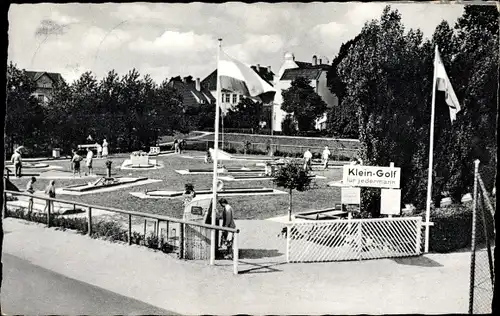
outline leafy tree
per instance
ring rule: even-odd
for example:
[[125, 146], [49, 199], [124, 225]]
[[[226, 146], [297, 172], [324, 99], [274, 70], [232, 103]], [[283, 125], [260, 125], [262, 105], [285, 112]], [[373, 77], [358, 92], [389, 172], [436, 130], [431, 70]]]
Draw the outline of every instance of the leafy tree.
[[260, 102], [256, 102], [248, 98], [243, 98], [236, 106], [234, 109], [229, 109], [229, 110], [225, 117], [225, 126], [233, 128], [257, 128], [261, 119], [263, 110], [263, 104]]
[[[358, 40], [339, 65], [339, 74], [342, 81], [346, 83], [347, 91], [344, 101], [356, 109], [359, 122], [359, 130], [361, 146], [360, 156], [367, 165], [388, 165], [391, 161], [402, 168], [402, 199], [413, 199], [414, 186], [421, 181], [421, 173], [414, 169], [413, 159], [417, 150], [415, 144], [420, 143], [426, 130], [420, 128], [420, 122], [428, 120], [425, 116], [431, 113], [420, 109], [430, 101], [430, 87], [426, 64], [433, 60], [423, 58], [421, 32], [411, 30], [405, 35], [399, 12], [392, 11], [388, 5], [384, 10], [380, 20], [373, 20], [365, 25]], [[362, 204], [367, 212], [374, 216], [379, 215], [378, 190], [366, 189], [362, 191]]]
[[293, 115], [297, 122], [298, 128], [301, 131], [305, 131], [314, 130], [315, 120], [321, 118], [327, 109], [327, 105], [314, 90], [309, 81], [304, 78], [300, 77], [292, 81], [291, 87], [283, 91], [282, 92], [283, 99], [282, 110]]
[[301, 164], [293, 162], [287, 162], [284, 166], [280, 167], [275, 173], [273, 181], [276, 185], [284, 188], [289, 190], [289, 221], [291, 221], [292, 209], [292, 190], [305, 191], [309, 189], [312, 179], [308, 175], [306, 171], [302, 168]]
[[36, 90], [35, 82], [27, 75], [25, 71], [19, 69], [11, 62], [7, 68], [7, 85], [6, 89], [7, 97], [6, 104], [5, 137], [5, 143], [9, 153], [13, 153], [14, 146], [23, 144], [30, 147], [39, 142], [43, 126], [44, 111], [41, 105], [38, 101], [32, 94]]

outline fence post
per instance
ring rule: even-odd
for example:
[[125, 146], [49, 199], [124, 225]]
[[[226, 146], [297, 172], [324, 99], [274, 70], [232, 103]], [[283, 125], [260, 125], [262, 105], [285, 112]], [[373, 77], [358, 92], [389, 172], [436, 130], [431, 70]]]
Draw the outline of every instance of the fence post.
[[5, 216], [7, 208], [7, 193], [4, 192], [3, 195], [3, 199], [4, 197], [3, 201], [4, 201], [3, 205], [2, 214], [2, 218], [3, 218], [7, 217]]
[[[50, 227], [50, 223], [51, 209], [51, 205], [50, 201], [45, 201], [50, 203], [48, 203], [47, 212], [47, 227]], [[34, 198], [33, 200], [33, 206], [34, 204]]]
[[286, 229], [286, 236], [287, 240], [286, 241], [286, 260], [288, 264], [290, 261], [290, 240], [291, 238], [290, 233], [291, 231], [290, 226], [291, 225], [287, 224]]
[[184, 225], [183, 223], [179, 223], [179, 252], [178, 256], [180, 260], [181, 259], [184, 257]]
[[474, 168], [474, 181], [472, 213], [472, 220], [471, 253], [470, 278], [469, 301], [469, 314], [473, 314], [474, 289], [475, 267], [476, 236], [476, 211], [478, 190], [477, 185], [477, 176], [479, 164], [480, 160], [475, 160], [474, 163], [475, 167]]
[[88, 207], [88, 235], [91, 236], [92, 236], [92, 208], [90, 207]]
[[131, 236], [132, 238], [132, 215], [130, 214], [128, 214], [128, 244], [131, 245], [132, 243]]
[[416, 253], [417, 255], [421, 253], [421, 231], [422, 227], [421, 223], [422, 219], [419, 217], [416, 223]]
[[239, 256], [238, 237], [239, 233], [238, 232], [236, 232], [234, 233], [233, 234], [233, 272], [236, 276], [238, 273], [238, 264]]
[[363, 240], [362, 231], [362, 222], [360, 221], [358, 221], [358, 238], [359, 254], [358, 260], [360, 260], [362, 259], [363, 245], [362, 238]]

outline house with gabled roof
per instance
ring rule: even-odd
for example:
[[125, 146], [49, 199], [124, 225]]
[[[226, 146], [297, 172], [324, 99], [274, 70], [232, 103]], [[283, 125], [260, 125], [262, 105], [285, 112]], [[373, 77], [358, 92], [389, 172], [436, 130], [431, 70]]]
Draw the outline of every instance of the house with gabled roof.
[[196, 80], [192, 80], [192, 76], [181, 78], [179, 77], [171, 79], [168, 84], [171, 87], [177, 90], [182, 97], [183, 101], [183, 108], [196, 108], [202, 105], [209, 104], [215, 104], [215, 99], [210, 92], [210, 91], [202, 87], [200, 80], [200, 78], [196, 78]]
[[[221, 94], [221, 107], [223, 114], [226, 114], [229, 109], [233, 109], [243, 98], [249, 98], [254, 100], [263, 102], [264, 107], [268, 107], [270, 108], [273, 102], [267, 95], [262, 98], [256, 98], [245, 96], [238, 92], [222, 89]], [[210, 91], [213, 97], [216, 97], [217, 89], [217, 68], [205, 78], [202, 80], [201, 85], [205, 88]], [[262, 79], [272, 86], [275, 75], [271, 70], [271, 66], [265, 67], [260, 66], [260, 64], [251, 67]]]
[[59, 83], [64, 82], [64, 80], [60, 73], [56, 73], [39, 71], [26, 71], [26, 73], [36, 84], [36, 89], [33, 95], [38, 98], [39, 101], [43, 104], [49, 102], [52, 98], [53, 92], [55, 88]]
[[[329, 108], [338, 106], [338, 99], [329, 89], [327, 85], [327, 74], [331, 66], [325, 63], [314, 54], [311, 63], [307, 62], [296, 61], [293, 53], [288, 52], [284, 56], [284, 61], [275, 79], [274, 86], [277, 90], [274, 101], [273, 114], [273, 131], [281, 131], [281, 122], [286, 118], [287, 113], [280, 108], [283, 102], [282, 91], [290, 88], [292, 80], [302, 77], [310, 81], [310, 85], [314, 88], [316, 93], [322, 98]], [[322, 130], [326, 129], [326, 112], [321, 119], [316, 120], [316, 129]]]

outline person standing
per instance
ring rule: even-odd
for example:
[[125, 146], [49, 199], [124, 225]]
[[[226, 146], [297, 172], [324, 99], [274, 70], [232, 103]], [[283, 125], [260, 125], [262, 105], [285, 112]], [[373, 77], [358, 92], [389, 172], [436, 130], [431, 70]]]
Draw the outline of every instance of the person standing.
[[328, 167], [329, 158], [331, 154], [331, 152], [329, 150], [328, 146], [325, 146], [325, 147], [322, 154], [323, 164], [323, 168], [325, 171]]
[[311, 149], [307, 149], [304, 154], [303, 159], [304, 157], [304, 169], [307, 173], [307, 171], [312, 171], [312, 165], [311, 167], [312, 158], [312, 154], [310, 150]]
[[78, 154], [76, 150], [73, 150], [73, 156], [71, 162], [72, 162], [73, 170], [73, 176], [75, 176], [77, 172], [80, 178], [81, 177], [80, 164], [82, 157], [79, 155]]
[[[56, 198], [55, 184], [55, 180], [51, 180], [49, 184], [46, 188], [45, 190], [45, 194], [48, 195], [49, 198]], [[46, 203], [46, 205], [43, 211], [44, 212], [50, 208], [50, 210], [54, 211], [54, 201], [47, 200]]]
[[[35, 177], [31, 177], [31, 178], [27, 184], [26, 189], [27, 192], [31, 194], [34, 194], [35, 190], [34, 192], [33, 184], [36, 182], [36, 178]], [[28, 206], [28, 212], [33, 211], [33, 206], [34, 202], [33, 201], [33, 197], [29, 197]]]
[[174, 153], [179, 153], [179, 143], [177, 139], [174, 139], [173, 146], [174, 144]]
[[102, 157], [105, 158], [107, 157], [109, 153], [108, 150], [108, 143], [105, 138], [103, 141], [102, 150]]
[[[220, 198], [219, 202], [223, 209], [221, 216], [223, 222], [222, 226], [224, 227], [231, 228], [236, 228], [233, 209], [225, 198]], [[226, 246], [228, 250], [232, 247], [233, 237], [233, 233], [231, 232], [223, 231], [221, 235], [221, 243]]]
[[91, 149], [89, 148], [87, 148], [86, 165], [88, 169], [88, 175], [92, 175], [93, 168], [92, 163], [93, 165], [93, 153]]
[[96, 145], [97, 153], [97, 158], [101, 158], [102, 157], [102, 153], [103, 149], [101, 145], [98, 143], [94, 144]]
[[15, 177], [21, 178], [22, 166], [22, 158], [19, 150], [16, 150], [12, 156], [11, 158], [11, 162], [14, 164], [15, 172]]

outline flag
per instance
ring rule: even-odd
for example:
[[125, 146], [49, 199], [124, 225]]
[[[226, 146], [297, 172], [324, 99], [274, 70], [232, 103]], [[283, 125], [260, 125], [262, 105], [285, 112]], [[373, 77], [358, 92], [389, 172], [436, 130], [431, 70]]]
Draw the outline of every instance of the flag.
[[220, 79], [220, 88], [235, 92], [238, 92], [247, 96], [255, 97], [267, 92], [275, 92], [276, 90], [268, 83], [259, 76], [253, 69], [241, 62], [229, 56], [223, 51], [221, 50], [217, 68]]
[[455, 93], [448, 77], [439, 53], [438, 48], [436, 44], [435, 51], [435, 56], [434, 65], [435, 69], [434, 73], [436, 77], [436, 88], [440, 91], [445, 92], [445, 99], [447, 104], [449, 108], [451, 123], [456, 119], [456, 115], [461, 109], [461, 108]]

